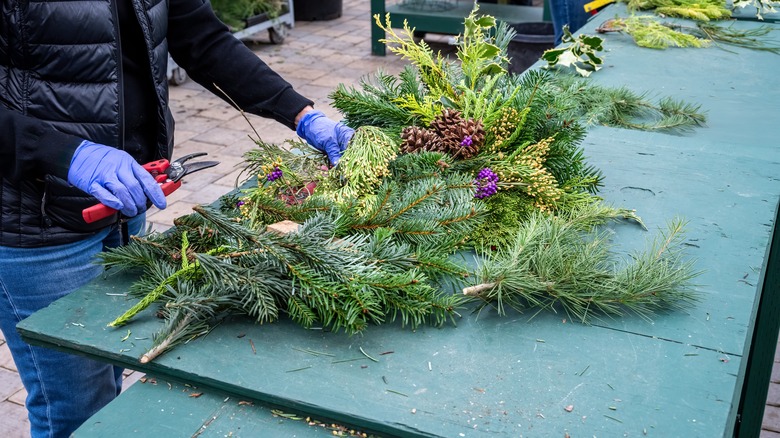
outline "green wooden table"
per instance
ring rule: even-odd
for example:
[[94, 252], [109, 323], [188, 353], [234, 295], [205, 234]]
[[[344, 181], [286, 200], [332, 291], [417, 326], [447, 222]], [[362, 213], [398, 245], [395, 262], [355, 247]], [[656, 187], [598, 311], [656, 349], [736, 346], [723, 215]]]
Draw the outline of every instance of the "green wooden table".
[[[369, 328], [364, 335], [354, 336], [303, 329], [285, 320], [261, 326], [242, 319], [227, 320], [207, 336], [180, 347], [148, 364], [137, 362], [160, 323], [149, 310], [127, 327], [112, 330], [105, 325], [133, 303], [121, 296], [134, 278], [127, 273], [103, 277], [23, 321], [18, 328], [28, 342], [78, 353], [212, 391], [390, 436], [624, 436], [757, 436], [777, 338], [780, 302], [778, 235], [774, 233], [780, 194], [780, 149], [777, 141], [780, 91], [776, 85], [780, 56], [741, 49], [683, 49], [659, 51], [637, 48], [627, 35], [606, 35], [605, 67], [590, 80], [700, 103], [708, 113], [708, 126], [681, 136], [598, 127], [591, 129], [583, 145], [591, 163], [603, 170], [607, 180], [601, 194], [614, 204], [635, 209], [653, 231], [678, 215], [689, 220], [686, 244], [703, 273], [697, 280], [703, 300], [688, 312], [659, 315], [651, 322], [633, 316], [582, 325], [553, 313], [496, 315], [486, 311], [478, 316], [465, 311], [457, 327], [406, 329], [393, 325]], [[631, 224], [614, 224], [614, 241], [623, 252], [644, 248], [650, 234]], [[108, 422], [136, 409], [119, 399], [99, 414]], [[198, 409], [188, 397], [174, 406], [182, 413], [216, 409], [213, 403]], [[613, 5], [601, 15], [609, 18], [623, 10]], [[595, 19], [582, 31], [591, 34], [600, 21]], [[740, 21], [733, 25], [750, 29], [756, 22]]]

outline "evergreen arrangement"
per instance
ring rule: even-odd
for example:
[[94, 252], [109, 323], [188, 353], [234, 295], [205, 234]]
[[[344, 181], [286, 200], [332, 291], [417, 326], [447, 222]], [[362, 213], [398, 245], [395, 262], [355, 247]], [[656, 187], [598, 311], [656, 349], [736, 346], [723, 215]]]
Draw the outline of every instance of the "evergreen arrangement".
[[[300, 141], [275, 146], [256, 139], [258, 148], [245, 156], [248, 181], [241, 190], [222, 199], [219, 206], [196, 207], [193, 214], [177, 219], [169, 232], [134, 239], [133, 243], [101, 255], [106, 267], [138, 270], [139, 278], [130, 291], [140, 301], [109, 325], [121, 326], [154, 303], [165, 323], [141, 361], [149, 361], [180, 343], [208, 332], [225, 315], [245, 315], [261, 324], [285, 316], [304, 326], [356, 334], [373, 325], [394, 321], [408, 327], [456, 322], [467, 305], [481, 307], [554, 309], [558, 306], [584, 322], [590, 313], [615, 315], [626, 309], [647, 317], [657, 310], [682, 308], [696, 299], [690, 281], [696, 276], [691, 263], [681, 253], [682, 224], [671, 225], [659, 244], [623, 263], [616, 263], [607, 239], [597, 228], [610, 220], [626, 220], [645, 226], [633, 210], [607, 205], [597, 194], [603, 176], [587, 163], [580, 144], [588, 122], [642, 129], [684, 129], [702, 124], [705, 118], [695, 107], [669, 101], [655, 104], [625, 90], [610, 93], [578, 80], [558, 78], [549, 72], [530, 71], [518, 77], [507, 73], [506, 47], [512, 31], [491, 17], [478, 15], [475, 6], [458, 41], [458, 60], [449, 60], [436, 53], [407, 26], [397, 35], [386, 18], [375, 20], [386, 31], [389, 48], [410, 63], [397, 77], [380, 72], [355, 87], [339, 86], [330, 97], [356, 132], [338, 166], [329, 169], [325, 158]], [[606, 96], [593, 105], [588, 104], [587, 93]], [[646, 120], [648, 112], [658, 116], [657, 121], [631, 122], [636, 116]], [[470, 263], [476, 253], [479, 262], [476, 271]]]

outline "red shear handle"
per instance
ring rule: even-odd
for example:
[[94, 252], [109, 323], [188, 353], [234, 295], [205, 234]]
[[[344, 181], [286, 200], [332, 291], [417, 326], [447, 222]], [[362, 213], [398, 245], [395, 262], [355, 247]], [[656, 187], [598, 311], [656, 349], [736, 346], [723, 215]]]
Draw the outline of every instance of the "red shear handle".
[[[98, 204], [82, 210], [82, 216], [86, 223], [93, 223], [111, 216], [118, 211], [102, 204]], [[158, 176], [157, 179], [163, 179], [164, 182], [160, 182], [160, 186], [165, 196], [167, 196], [174, 191], [181, 187], [182, 182], [164, 181], [168, 177], [163, 174]], [[167, 162], [167, 160], [160, 160]]]
[[143, 165], [142, 167], [155, 177], [162, 174], [170, 167], [170, 162], [166, 159], [161, 159], [159, 160], [150, 162]]

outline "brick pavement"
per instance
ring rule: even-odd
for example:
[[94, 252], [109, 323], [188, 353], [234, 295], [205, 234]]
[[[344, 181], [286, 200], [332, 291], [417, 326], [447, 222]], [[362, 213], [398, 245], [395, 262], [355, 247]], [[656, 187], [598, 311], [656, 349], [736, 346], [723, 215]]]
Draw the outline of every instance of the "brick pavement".
[[[154, 209], [147, 216], [152, 229], [161, 231], [171, 227], [174, 218], [190, 213], [193, 205], [210, 203], [234, 188], [243, 154], [255, 145], [249, 137], [253, 130], [261, 133], [262, 141], [278, 144], [295, 137], [295, 132], [273, 121], [250, 115], [245, 118], [229, 105], [190, 80], [170, 88], [171, 106], [176, 122], [176, 145], [175, 156], [204, 151], [209, 153], [208, 158], [222, 162], [215, 168], [202, 171], [195, 176], [184, 181], [181, 188], [168, 197], [168, 207], [161, 211]], [[339, 84], [357, 84], [360, 78], [379, 69], [395, 74], [401, 70], [405, 63], [393, 56], [375, 57], [370, 54], [370, 16], [369, 2], [365, 0], [344, 0], [342, 18], [320, 22], [297, 22], [281, 45], [270, 44], [264, 31], [246, 42], [251, 49], [291, 83], [300, 92], [315, 101], [315, 106], [337, 120], [340, 116], [329, 104], [328, 94]], [[4, 339], [0, 333], [0, 435], [4, 438], [29, 438], [29, 425], [24, 407], [25, 393]], [[780, 349], [775, 357], [775, 361], [761, 438], [780, 438]], [[143, 375], [129, 370], [125, 373], [125, 388], [136, 381]]]

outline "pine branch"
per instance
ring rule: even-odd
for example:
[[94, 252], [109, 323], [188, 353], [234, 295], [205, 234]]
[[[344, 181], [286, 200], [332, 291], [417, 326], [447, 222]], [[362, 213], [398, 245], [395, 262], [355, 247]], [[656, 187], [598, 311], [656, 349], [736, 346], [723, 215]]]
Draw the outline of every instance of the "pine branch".
[[769, 52], [780, 56], [780, 46], [774, 45], [769, 45], [767, 41], [762, 40], [761, 37], [767, 36], [775, 28], [770, 26], [761, 26], [757, 28], [742, 30], [733, 28], [733, 26], [721, 26], [711, 23], [697, 23], [696, 28], [674, 24], [665, 23], [666, 25], [680, 31], [690, 33], [700, 38], [705, 38], [711, 40], [716, 44], [720, 46], [722, 44], [754, 50]]
[[706, 114], [700, 110], [700, 106], [687, 103], [667, 97], [659, 99], [658, 103], [653, 103], [645, 93], [638, 93], [624, 87], [612, 88], [586, 83], [581, 80], [560, 76], [548, 84], [552, 87], [545, 91], [545, 95], [556, 94], [558, 99], [566, 99], [566, 101], [553, 105], [564, 108], [563, 114], [583, 120], [585, 125], [600, 124], [624, 128], [675, 133], [706, 124]]
[[478, 286], [463, 292], [477, 296], [486, 303], [493, 303], [502, 315], [508, 307], [520, 310], [530, 307], [553, 310], [559, 304], [570, 317], [587, 322], [591, 314], [621, 315], [625, 309], [646, 318], [660, 310], [686, 307], [696, 300], [697, 296], [691, 289], [690, 281], [699, 273], [693, 271], [692, 262], [682, 259], [682, 222], [673, 223], [648, 251], [634, 256], [622, 269], [616, 271], [607, 233], [589, 232], [586, 240], [574, 214], [574, 221], [536, 213], [520, 228], [514, 242], [510, 246], [482, 254], [485, 258], [478, 270]]

